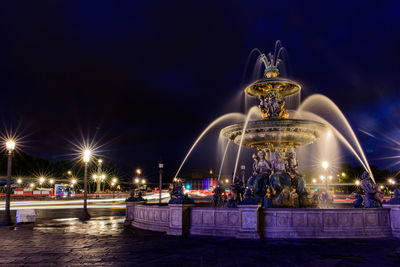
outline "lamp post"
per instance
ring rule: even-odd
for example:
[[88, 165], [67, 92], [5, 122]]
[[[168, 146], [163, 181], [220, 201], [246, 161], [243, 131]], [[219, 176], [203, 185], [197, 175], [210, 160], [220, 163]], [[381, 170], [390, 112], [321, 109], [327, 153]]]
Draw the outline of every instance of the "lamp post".
[[134, 182], [136, 185], [136, 189], [140, 188], [139, 187], [139, 183], [140, 181], [138, 177], [136, 177], [134, 181]]
[[13, 223], [10, 216], [10, 206], [11, 186], [11, 174], [12, 158], [13, 152], [15, 148], [15, 141], [11, 140], [8, 140], [5, 144], [8, 155], [7, 172], [7, 184], [6, 199], [5, 212], [3, 220], [1, 224], [0, 225], [4, 226], [8, 226], [13, 225]]
[[242, 163], [241, 167], [241, 171], [242, 179], [243, 186], [245, 186], [245, 172], [246, 166]]
[[[97, 161], [97, 165], [98, 169], [97, 172], [97, 176], [100, 178], [102, 175], [102, 163], [103, 163], [102, 159], [98, 159]], [[96, 179], [96, 194], [101, 193], [101, 179]]]
[[45, 177], [40, 177], [39, 179], [39, 183], [42, 188], [44, 181], [45, 183]]
[[118, 180], [115, 176], [112, 180], [111, 187], [112, 185], [113, 192], [112, 190], [113, 194], [113, 198], [114, 198], [115, 188], [116, 185]]
[[164, 164], [160, 162], [158, 165], [159, 169], [159, 205], [161, 205], [162, 191], [162, 176]]
[[83, 213], [81, 219], [82, 220], [86, 220], [90, 219], [90, 216], [87, 209], [87, 167], [91, 157], [91, 151], [87, 149], [83, 151], [83, 155], [82, 159], [84, 163], [84, 200]]
[[328, 195], [328, 180], [327, 169], [329, 165], [330, 164], [326, 161], [323, 161], [322, 164], [322, 168], [324, 169], [325, 175], [325, 186], [326, 192]]

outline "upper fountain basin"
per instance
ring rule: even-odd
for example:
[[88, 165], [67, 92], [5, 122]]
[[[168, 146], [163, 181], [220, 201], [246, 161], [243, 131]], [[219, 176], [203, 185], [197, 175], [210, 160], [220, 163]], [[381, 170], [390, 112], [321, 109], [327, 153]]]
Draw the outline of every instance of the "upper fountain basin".
[[[273, 151], [278, 150], [286, 150], [312, 143], [319, 137], [329, 130], [328, 126], [320, 122], [296, 119], [273, 119], [267, 120], [249, 121], [245, 133], [242, 144], [243, 146], [260, 149], [269, 149]], [[221, 134], [225, 137], [233, 141], [240, 146], [244, 123], [238, 123], [226, 127], [221, 130]]]
[[268, 93], [266, 92], [274, 90], [277, 91], [279, 95], [283, 97], [292, 95], [297, 93], [301, 90], [301, 86], [297, 83], [288, 79], [280, 77], [274, 77], [272, 78], [264, 78], [257, 81], [251, 84], [245, 88], [245, 93], [251, 96], [256, 97], [264, 96]]

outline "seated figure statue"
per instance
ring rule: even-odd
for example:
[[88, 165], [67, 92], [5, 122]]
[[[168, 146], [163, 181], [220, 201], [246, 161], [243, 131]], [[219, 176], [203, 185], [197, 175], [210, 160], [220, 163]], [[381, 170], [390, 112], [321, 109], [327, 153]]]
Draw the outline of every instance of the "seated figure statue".
[[170, 186], [170, 194], [171, 198], [169, 202], [169, 204], [192, 204], [195, 202], [185, 194], [184, 193], [184, 189], [185, 187], [183, 182], [180, 178], [178, 181], [173, 183], [173, 186]]
[[253, 193], [255, 198], [259, 199], [263, 199], [265, 194], [265, 187], [268, 182], [270, 174], [271, 174], [271, 170], [269, 162], [265, 159], [265, 152], [264, 152], [260, 150], [257, 154], [253, 154], [253, 161], [254, 159], [253, 168], [253, 174], [248, 181], [247, 188], [252, 188]]
[[126, 202], [135, 202], [136, 200], [134, 191], [132, 190], [130, 193], [130, 197], [126, 199]]
[[372, 183], [368, 172], [364, 172], [361, 177], [361, 187], [364, 191], [365, 195], [364, 200], [364, 208], [377, 208], [381, 207], [381, 193], [378, 189], [378, 188], [377, 184]]
[[282, 158], [281, 151], [280, 152], [279, 150], [274, 152], [274, 158], [272, 162], [271, 161], [272, 169], [272, 174], [270, 178], [270, 184], [274, 189], [279, 194], [284, 187], [290, 187], [291, 185], [291, 177], [286, 173], [285, 166], [284, 162]]
[[227, 207], [230, 208], [236, 208], [240, 201], [239, 196], [238, 187], [236, 183], [230, 185], [230, 191], [227, 198]]
[[286, 158], [285, 167], [287, 172], [291, 178], [292, 180], [292, 185], [294, 185], [296, 189], [296, 191], [299, 195], [303, 195], [306, 194], [305, 189], [305, 185], [304, 180], [301, 174], [297, 172], [298, 165], [298, 161], [296, 156], [296, 152], [292, 149], [288, 154]]
[[354, 208], [361, 208], [365, 207], [363, 205], [363, 200], [362, 196], [358, 193], [356, 192], [354, 195], [356, 199], [353, 203]]
[[130, 192], [130, 197], [126, 199], [126, 202], [146, 202], [146, 201], [142, 196], [142, 192], [139, 191], [137, 194], [137, 196], [135, 196], [135, 192], [133, 191]]
[[224, 194], [225, 192], [223, 188], [220, 183], [219, 181], [217, 185], [214, 189], [213, 192], [213, 206], [216, 207], [222, 207], [224, 204]]
[[400, 205], [400, 191], [399, 189], [395, 189], [394, 192], [394, 197], [389, 200], [386, 204], [395, 205]]

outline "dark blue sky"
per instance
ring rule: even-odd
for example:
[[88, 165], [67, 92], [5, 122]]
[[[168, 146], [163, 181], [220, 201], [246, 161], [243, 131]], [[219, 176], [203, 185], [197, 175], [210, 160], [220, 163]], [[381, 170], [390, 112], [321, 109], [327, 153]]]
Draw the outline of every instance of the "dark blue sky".
[[[53, 160], [60, 159], [72, 149], [68, 141], [79, 137], [81, 133], [102, 137], [102, 141], [107, 143], [105, 156], [111, 158], [128, 173], [137, 166], [145, 166], [153, 174], [156, 162], [162, 157], [170, 172], [174, 172], [195, 138], [214, 118], [231, 111], [240, 111], [241, 107], [228, 105], [245, 83], [242, 78], [248, 54], [255, 46], [266, 52], [272, 50], [276, 40], [281, 40], [288, 51], [288, 76], [303, 84], [302, 99], [313, 93], [325, 94], [338, 104], [353, 125], [371, 162], [384, 167], [391, 162], [373, 161], [387, 152], [376, 144], [376, 140], [357, 131], [361, 129], [377, 135], [391, 132], [394, 125], [400, 126], [400, 75], [400, 4], [396, 1], [330, 1], [298, 1], [294, 3], [282, 1], [163, 1], [1, 1], [0, 6], [0, 53], [1, 119], [7, 128], [19, 124], [30, 133], [27, 152]], [[202, 163], [191, 162], [188, 167], [207, 168], [211, 163], [206, 161]]]

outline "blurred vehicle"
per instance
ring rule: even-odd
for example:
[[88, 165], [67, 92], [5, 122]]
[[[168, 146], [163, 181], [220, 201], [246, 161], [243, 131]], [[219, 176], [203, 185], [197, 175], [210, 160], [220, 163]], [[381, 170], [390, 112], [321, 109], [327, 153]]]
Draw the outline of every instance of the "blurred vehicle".
[[62, 198], [73, 197], [75, 196], [75, 192], [72, 187], [67, 184], [55, 184], [54, 188], [54, 192], [53, 196], [57, 198]]

